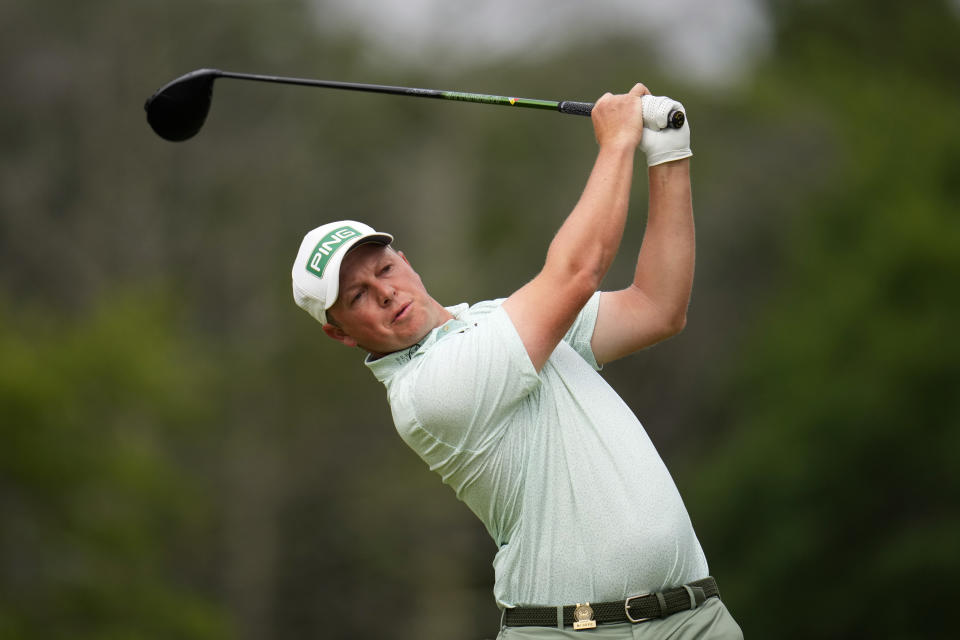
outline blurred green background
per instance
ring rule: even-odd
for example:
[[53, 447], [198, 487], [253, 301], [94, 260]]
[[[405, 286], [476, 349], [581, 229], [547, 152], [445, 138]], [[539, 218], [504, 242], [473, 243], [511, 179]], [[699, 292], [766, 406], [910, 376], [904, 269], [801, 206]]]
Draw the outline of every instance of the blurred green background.
[[[175, 145], [157, 138], [144, 122], [143, 101], [162, 84], [197, 67], [557, 99], [593, 100], [605, 91], [624, 91], [638, 81], [686, 103], [692, 126], [698, 270], [687, 330], [676, 339], [605, 368], [605, 375], [639, 415], [674, 474], [727, 603], [750, 638], [948, 638], [960, 567], [960, 352], [957, 283], [960, 267], [960, 2], [950, 1], [535, 2], [464, 7], [438, 2], [138, 2], [41, 0], [0, 4], [0, 460], [0, 639], [166, 639], [377, 638], [386, 618], [399, 638], [493, 638], [499, 619], [491, 594], [494, 545], [475, 519], [395, 435], [382, 387], [360, 363], [361, 354], [333, 344], [291, 300], [288, 271], [303, 232], [330, 219], [357, 218], [393, 233], [437, 299], [447, 305], [507, 295], [538, 271], [550, 238], [579, 196], [596, 151], [589, 120], [535, 111], [218, 80], [208, 124], [195, 139]], [[647, 184], [638, 169], [630, 223], [608, 287], [627, 283], [643, 230]]]

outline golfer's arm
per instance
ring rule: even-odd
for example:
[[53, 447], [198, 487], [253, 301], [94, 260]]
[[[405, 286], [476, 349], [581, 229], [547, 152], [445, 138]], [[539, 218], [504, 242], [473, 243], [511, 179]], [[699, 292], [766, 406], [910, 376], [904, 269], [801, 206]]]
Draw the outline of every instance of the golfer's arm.
[[654, 166], [649, 169], [649, 209], [647, 225], [638, 258], [633, 281], [626, 289], [601, 294], [599, 313], [591, 344], [596, 359], [602, 364], [627, 355], [678, 333], [684, 328], [692, 288], [695, 258], [695, 240], [690, 181], [689, 158]]
[[552, 241], [542, 270], [535, 278], [508, 298], [504, 306], [519, 334], [534, 366], [539, 371], [572, 324], [580, 310], [599, 287], [617, 252], [625, 225], [634, 168], [635, 144], [616, 140], [601, 147], [581, 198]]

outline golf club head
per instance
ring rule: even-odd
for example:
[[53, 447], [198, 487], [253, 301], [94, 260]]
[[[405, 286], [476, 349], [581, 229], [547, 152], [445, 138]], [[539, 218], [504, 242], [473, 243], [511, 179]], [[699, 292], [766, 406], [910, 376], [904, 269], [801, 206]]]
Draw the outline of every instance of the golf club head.
[[181, 76], [162, 87], [147, 100], [145, 106], [148, 123], [159, 136], [169, 141], [184, 141], [194, 136], [203, 126], [211, 105], [214, 80], [223, 74], [219, 69], [200, 69]]

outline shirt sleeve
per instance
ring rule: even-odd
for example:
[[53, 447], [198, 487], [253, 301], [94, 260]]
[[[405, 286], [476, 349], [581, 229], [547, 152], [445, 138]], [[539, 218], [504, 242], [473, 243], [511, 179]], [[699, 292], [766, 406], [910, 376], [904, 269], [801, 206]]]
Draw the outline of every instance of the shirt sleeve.
[[597, 361], [592, 349], [591, 343], [599, 310], [599, 304], [601, 292], [596, 292], [587, 302], [563, 339], [595, 370], [601, 370], [601, 366]]

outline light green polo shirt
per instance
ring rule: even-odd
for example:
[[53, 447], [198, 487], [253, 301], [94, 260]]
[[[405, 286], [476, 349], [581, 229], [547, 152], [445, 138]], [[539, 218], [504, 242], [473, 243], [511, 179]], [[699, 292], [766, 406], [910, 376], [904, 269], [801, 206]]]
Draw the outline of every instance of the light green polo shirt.
[[708, 576], [707, 563], [675, 484], [638, 419], [600, 375], [590, 344], [599, 306], [600, 293], [594, 295], [538, 374], [500, 300], [447, 308], [455, 318], [434, 330], [418, 345], [366, 363], [386, 388], [395, 425], [401, 437], [482, 521], [499, 548], [495, 558], [495, 597], [501, 606], [545, 605], [550, 606], [621, 599], [634, 594], [675, 586]]

